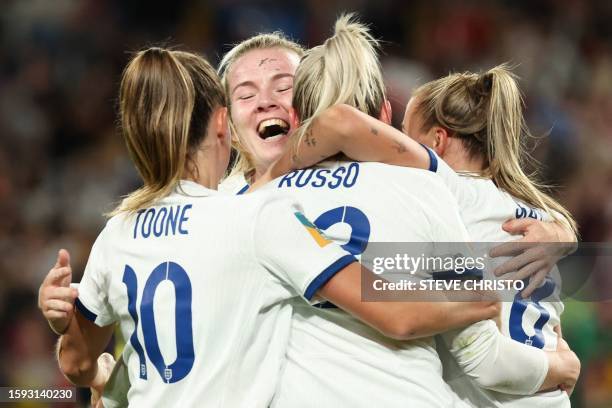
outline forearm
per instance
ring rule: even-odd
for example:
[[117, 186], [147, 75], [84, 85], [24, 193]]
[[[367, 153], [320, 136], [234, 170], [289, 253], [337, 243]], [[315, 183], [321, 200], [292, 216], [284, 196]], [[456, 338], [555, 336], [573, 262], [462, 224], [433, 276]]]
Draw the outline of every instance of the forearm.
[[467, 326], [480, 321], [494, 318], [499, 312], [499, 305], [493, 302], [459, 302], [438, 301], [434, 302], [410, 302], [398, 303], [398, 307], [405, 309], [396, 313], [404, 315], [409, 321], [410, 328], [409, 335], [404, 339], [413, 339], [431, 336]]
[[391, 126], [364, 113], [349, 105], [337, 105], [325, 111], [314, 125], [312, 134], [322, 139], [332, 138], [336, 153], [342, 153], [353, 160], [367, 162], [378, 162], [400, 166], [427, 169], [430, 164], [429, 154], [418, 142]]
[[558, 347], [557, 351], [549, 351], [545, 352], [549, 362], [549, 368], [545, 379], [540, 388], [541, 391], [560, 388], [558, 386], [573, 388], [576, 382], [580, 372], [580, 363], [576, 356], [569, 348], [565, 349], [559, 349]]
[[445, 343], [461, 368], [466, 374], [481, 387], [503, 393], [521, 395], [530, 395], [543, 388], [546, 381], [553, 382], [558, 378], [548, 378], [549, 366], [549, 360], [545, 352], [539, 349], [522, 344], [504, 336], [499, 332], [492, 321], [478, 323], [460, 330], [446, 333], [442, 336]]
[[430, 163], [429, 156], [424, 148], [415, 141], [396, 129], [348, 105], [337, 105], [327, 109], [312, 121], [301, 137], [298, 133], [293, 135], [283, 156], [272, 168], [272, 179], [292, 170], [309, 167], [325, 159], [341, 153], [356, 161], [372, 161], [408, 167], [423, 168], [428, 168]]
[[89, 386], [94, 379], [97, 373], [97, 365], [96, 360], [91, 355], [81, 331], [74, 318], [70, 324], [66, 333], [59, 338], [57, 349], [57, 356], [60, 370], [69, 381], [78, 386]]
[[65, 334], [60, 337], [57, 349], [57, 356], [60, 369], [66, 378], [76, 385], [89, 387], [96, 378], [98, 371], [98, 365], [97, 360], [100, 355], [108, 344], [113, 332], [114, 326], [99, 327], [85, 318], [78, 312], [71, 321]]
[[407, 340], [428, 336], [448, 330], [452, 327], [461, 326], [467, 322], [476, 321], [492, 317], [499, 313], [499, 303], [491, 301], [482, 301], [482, 295], [474, 292], [453, 293], [453, 296], [464, 295], [465, 302], [459, 305], [448, 301], [448, 294], [440, 291], [422, 291], [411, 293], [389, 290], [377, 292], [375, 301], [362, 301], [363, 287], [373, 287], [373, 283], [381, 278], [369, 272], [362, 273], [360, 264], [355, 263], [350, 265], [330, 279], [318, 292], [319, 295], [376, 329], [388, 337], [401, 340]]
[[312, 120], [306, 129], [302, 128], [291, 136], [283, 154], [268, 170], [268, 175], [270, 180], [297, 169], [306, 168], [312, 166], [325, 159], [342, 152], [341, 147], [344, 142], [344, 130], [341, 123], [337, 123], [335, 118], [337, 115], [333, 107], [329, 108], [320, 115]]

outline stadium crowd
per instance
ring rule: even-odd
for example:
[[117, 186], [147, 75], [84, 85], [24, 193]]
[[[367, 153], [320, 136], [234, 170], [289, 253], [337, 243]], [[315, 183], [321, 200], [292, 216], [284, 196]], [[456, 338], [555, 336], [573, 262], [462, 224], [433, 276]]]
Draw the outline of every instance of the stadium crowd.
[[[485, 69], [507, 60], [515, 65], [525, 97], [530, 128], [535, 137], [533, 154], [541, 163], [540, 178], [555, 186], [556, 197], [576, 216], [583, 242], [608, 242], [612, 240], [612, 28], [612, 4], [602, 1], [553, 0], [477, 2], [429, 1], [404, 2], [397, 0], [326, 2], [315, 0], [299, 0], [288, 6], [278, 0], [253, 2], [224, 0], [175, 2], [171, 8], [163, 2], [79, 1], [7, 0], [0, 7], [0, 268], [3, 280], [0, 291], [0, 386], [45, 386], [65, 384], [53, 356], [54, 337], [36, 307], [37, 288], [54, 261], [58, 248], [70, 248], [75, 282], [80, 278], [92, 243], [105, 221], [104, 215], [120, 197], [139, 183], [116, 128], [116, 96], [121, 69], [132, 51], [154, 43], [181, 44], [216, 63], [230, 45], [260, 31], [280, 30], [309, 47], [328, 36], [334, 20], [341, 10], [356, 10], [384, 43], [383, 67], [398, 122], [413, 87], [452, 71]], [[605, 407], [612, 403], [612, 302], [565, 301], [564, 336], [582, 360], [582, 376], [572, 400], [575, 407]], [[607, 299], [612, 299], [612, 277], [594, 287]]]

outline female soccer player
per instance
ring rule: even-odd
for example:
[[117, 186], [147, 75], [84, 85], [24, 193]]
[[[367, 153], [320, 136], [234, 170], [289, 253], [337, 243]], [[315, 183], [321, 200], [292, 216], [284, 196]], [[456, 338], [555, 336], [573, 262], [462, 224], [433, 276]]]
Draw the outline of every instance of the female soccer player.
[[[455, 402], [440, 378], [441, 374], [432, 339], [408, 343], [389, 343], [341, 311], [333, 308], [319, 309], [296, 305], [286, 364], [275, 399], [275, 406], [449, 406]], [[448, 214], [448, 207], [453, 206], [453, 198], [440, 188], [440, 180], [423, 171], [407, 172], [398, 167], [342, 161], [324, 162], [313, 168], [287, 174], [266, 187], [290, 191], [303, 203], [306, 212], [318, 226], [339, 240], [348, 243], [343, 247], [357, 255], [361, 254], [370, 241], [446, 242], [469, 239]], [[294, 86], [294, 105], [297, 115], [306, 123], [329, 106], [342, 102], [351, 104], [368, 115], [390, 121], [390, 113], [375, 49], [376, 43], [364, 27], [346, 16], [337, 21], [335, 35], [322, 45], [308, 51], [296, 71]], [[468, 374], [476, 378], [481, 385], [504, 391], [529, 394], [541, 388], [542, 354], [503, 337], [492, 322], [484, 322], [451, 336], [461, 347], [455, 347], [452, 351]], [[302, 142], [312, 145], [319, 143], [322, 135], [306, 132]], [[319, 373], [327, 373], [326, 378], [313, 382]]]
[[242, 193], [247, 190], [249, 184], [257, 180], [282, 153], [291, 129], [290, 113], [294, 73], [304, 52], [300, 45], [275, 32], [256, 35], [238, 44], [225, 54], [218, 69], [228, 100], [229, 122], [233, 138], [233, 145], [237, 152], [237, 158], [230, 175], [220, 186], [220, 190], [232, 193]]
[[[520, 144], [527, 131], [522, 114], [520, 91], [511, 72], [505, 66], [498, 66], [481, 75], [469, 73], [455, 74], [426, 84], [416, 90], [407, 107], [402, 128], [417, 141], [431, 147], [437, 154], [429, 154], [420, 144], [408, 139], [398, 131], [348, 106], [332, 108], [311, 121], [311, 127], [296, 152], [286, 154], [276, 167], [280, 174], [290, 162], [307, 165], [326, 155], [342, 152], [354, 158], [382, 161], [401, 165], [435, 168], [458, 198], [463, 218], [472, 238], [479, 242], [503, 242], [512, 238], [498, 227], [510, 216], [519, 220], [529, 217], [540, 219], [555, 219], [575, 232], [575, 224], [570, 214], [557, 202], [539, 190], [537, 185], [524, 174], [521, 164], [524, 154]], [[529, 294], [517, 293], [514, 302], [504, 302], [502, 309], [502, 332], [516, 341], [547, 350], [555, 349], [559, 340], [555, 329], [559, 326], [563, 303], [559, 300], [558, 271], [546, 279], [550, 266], [538, 260], [518, 272], [525, 278], [532, 274], [540, 275], [539, 280], [528, 285]], [[522, 397], [479, 389], [460, 376], [452, 382], [457, 392], [477, 406], [548, 407], [570, 406], [567, 394], [558, 390]], [[501, 268], [520, 269], [520, 263], [513, 261]], [[463, 175], [458, 175], [449, 166]]]
[[117, 322], [125, 339], [129, 339], [123, 354], [130, 380], [129, 403], [138, 406], [242, 406], [267, 407], [273, 395], [284, 357], [291, 316], [287, 301], [300, 295], [310, 301], [316, 294], [344, 308], [390, 337], [405, 339], [440, 331], [439, 325], [455, 327], [494, 316], [497, 308], [492, 302], [466, 303], [459, 312], [443, 301], [438, 303], [439, 321], [419, 322], [421, 304], [402, 302], [361, 302], [361, 270], [353, 255], [328, 240], [303, 216], [294, 200], [278, 193], [243, 196], [219, 195], [214, 191], [229, 162], [229, 139], [226, 129], [225, 95], [216, 73], [204, 59], [193, 54], [152, 47], [135, 55], [124, 71], [120, 89], [120, 110], [122, 129], [128, 150], [143, 180], [143, 186], [124, 199], [95, 242], [73, 307], [73, 291], [68, 286], [68, 268], [55, 268], [41, 288], [41, 306], [53, 329], [62, 335], [57, 348], [61, 371], [76, 385], [89, 386], [99, 383], [97, 358], [105, 348]]
[[[288, 139], [287, 135], [295, 128], [290, 118], [294, 74], [304, 50], [300, 45], [284, 37], [281, 32], [256, 35], [236, 45], [223, 58], [218, 69], [228, 99], [229, 109], [229, 122], [232, 132], [233, 144], [239, 154], [229, 177], [224, 180], [219, 187], [219, 191], [242, 194], [248, 189], [248, 185], [258, 180], [274, 161], [279, 158]], [[504, 225], [505, 230], [513, 234], [523, 234], [526, 242], [552, 242], [571, 234], [555, 223], [530, 219], [519, 223], [510, 222]], [[539, 261], [552, 266], [558, 258], [554, 256], [543, 257], [536, 248], [525, 254], [518, 253], [514, 262], [528, 267]], [[538, 279], [533, 279], [533, 285], [542, 281]], [[503, 254], [504, 246], [497, 251]], [[425, 156], [424, 160], [428, 162], [429, 158]]]

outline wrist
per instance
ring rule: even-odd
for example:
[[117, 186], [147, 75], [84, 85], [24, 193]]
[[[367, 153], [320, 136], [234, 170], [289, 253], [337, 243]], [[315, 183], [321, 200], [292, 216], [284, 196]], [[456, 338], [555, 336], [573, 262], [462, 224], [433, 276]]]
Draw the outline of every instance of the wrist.
[[557, 388], [559, 384], [563, 383], [562, 374], [562, 370], [560, 370], [560, 357], [558, 352], [550, 351], [545, 352], [548, 362], [548, 368], [546, 376], [544, 381], [541, 386], [539, 391], [543, 391]]
[[66, 333], [69, 327], [70, 323], [72, 319], [72, 315], [69, 320], [64, 324], [63, 324], [56, 322], [52, 322], [51, 320], [47, 320], [47, 322], [52, 331], [57, 335], [60, 336]]

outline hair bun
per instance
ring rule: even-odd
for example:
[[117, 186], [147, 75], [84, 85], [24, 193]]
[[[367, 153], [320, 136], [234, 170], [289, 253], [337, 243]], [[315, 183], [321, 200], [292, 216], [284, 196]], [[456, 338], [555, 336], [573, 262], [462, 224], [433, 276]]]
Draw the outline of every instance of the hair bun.
[[490, 95], [492, 89], [493, 81], [493, 73], [488, 72], [478, 76], [474, 88], [477, 94], [481, 96], [486, 96]]

